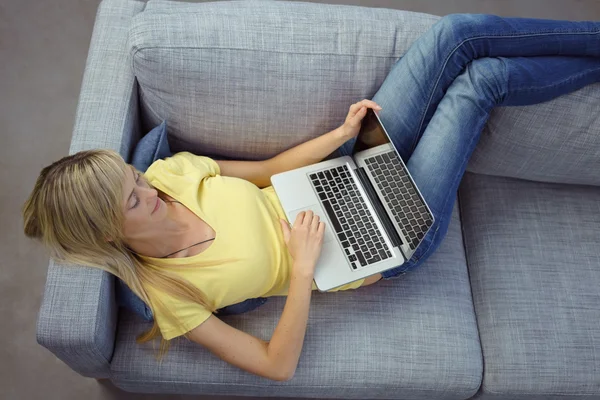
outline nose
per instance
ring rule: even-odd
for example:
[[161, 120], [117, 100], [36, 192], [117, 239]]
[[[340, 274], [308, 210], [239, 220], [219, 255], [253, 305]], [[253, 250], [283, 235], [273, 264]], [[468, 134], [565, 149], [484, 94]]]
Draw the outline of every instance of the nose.
[[148, 201], [150, 201], [154, 202], [157, 195], [158, 194], [156, 189], [152, 188], [142, 188], [144, 194]]
[[155, 188], [147, 187], [145, 187], [139, 188], [144, 191], [147, 195], [152, 197], [157, 195], [157, 191]]

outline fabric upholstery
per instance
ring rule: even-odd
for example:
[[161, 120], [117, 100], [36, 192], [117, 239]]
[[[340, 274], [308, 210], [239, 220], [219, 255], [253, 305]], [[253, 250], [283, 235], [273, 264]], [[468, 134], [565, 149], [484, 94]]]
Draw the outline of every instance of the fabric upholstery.
[[594, 84], [550, 101], [532, 106], [495, 108], [492, 114], [468, 165], [468, 171], [484, 174], [511, 177], [535, 181], [592, 185], [600, 185], [600, 104], [600, 84]]
[[[126, 48], [126, 39], [132, 16], [143, 9], [145, 3], [131, 0], [110, 0], [100, 4], [97, 14], [77, 109], [74, 131], [70, 149], [71, 154], [81, 150], [95, 148], [109, 148], [119, 152], [126, 158], [133, 142], [139, 139], [137, 127], [138, 108], [134, 77], [129, 66], [129, 54]], [[102, 271], [80, 266], [67, 266], [50, 263], [45, 291], [37, 324], [37, 340], [75, 371], [85, 376], [101, 378], [108, 376], [109, 363], [113, 352], [117, 313], [117, 309], [114, 299], [114, 276]]]
[[408, 49], [409, 45], [439, 18], [434, 16], [388, 9], [281, 1], [256, 2], [232, 1], [193, 4], [150, 0], [146, 11], [134, 18], [129, 39], [133, 59], [132, 67], [140, 85], [140, 97], [144, 124], [150, 127], [167, 118], [173, 153], [184, 150], [213, 157], [220, 155], [245, 159], [263, 159], [336, 128], [344, 122], [350, 103], [372, 97], [397, 59]]
[[103, 378], [108, 377], [108, 368], [113, 352], [117, 319], [117, 309], [114, 296], [114, 281], [113, 276], [96, 269], [55, 263], [50, 261], [44, 295], [37, 323], [37, 342], [53, 353], [70, 367], [84, 376]]
[[574, 398], [600, 398], [600, 274], [600, 187], [531, 182], [509, 178], [467, 174], [462, 183], [460, 194], [464, 236], [474, 301], [485, 362], [481, 399], [525, 399]]

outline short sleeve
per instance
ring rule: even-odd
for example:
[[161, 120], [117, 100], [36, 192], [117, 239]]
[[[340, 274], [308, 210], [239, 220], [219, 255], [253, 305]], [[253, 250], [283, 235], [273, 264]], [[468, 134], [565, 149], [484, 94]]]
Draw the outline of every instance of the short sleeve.
[[181, 152], [165, 159], [155, 161], [148, 169], [144, 175], [147, 180], [155, 187], [181, 200], [180, 196], [187, 197], [192, 201], [196, 199], [197, 191], [201, 183], [206, 179], [210, 179], [220, 175], [220, 168], [216, 161], [208, 157], [202, 156], [198, 156], [188, 152]]
[[[156, 289], [152, 289], [147, 292], [149, 292], [150, 300], [153, 305], [153, 314], [164, 339], [169, 340], [182, 335], [197, 327], [208, 319], [212, 313], [200, 304], [176, 298], [161, 292]], [[159, 300], [163, 303], [165, 308], [171, 312], [172, 316], [166, 315], [164, 310], [156, 306], [157, 300]], [[177, 318], [180, 322], [178, 323], [172, 319]]]
[[220, 175], [220, 168], [217, 162], [211, 158], [204, 156], [195, 155], [189, 152], [179, 152], [173, 156], [165, 159], [157, 160], [146, 171], [145, 176], [150, 179], [163, 175], [193, 176], [200, 179], [207, 177], [212, 177]]

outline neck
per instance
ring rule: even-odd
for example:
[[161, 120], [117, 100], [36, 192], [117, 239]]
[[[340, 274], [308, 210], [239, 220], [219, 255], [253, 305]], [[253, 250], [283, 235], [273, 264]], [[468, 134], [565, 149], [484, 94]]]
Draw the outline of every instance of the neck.
[[174, 203], [166, 201], [167, 207], [167, 216], [161, 226], [151, 229], [146, 230], [140, 234], [126, 240], [127, 245], [133, 252], [147, 257], [160, 258], [175, 251], [184, 247], [185, 243], [185, 239], [190, 229], [190, 224], [184, 220], [176, 218], [177, 212], [173, 207]]

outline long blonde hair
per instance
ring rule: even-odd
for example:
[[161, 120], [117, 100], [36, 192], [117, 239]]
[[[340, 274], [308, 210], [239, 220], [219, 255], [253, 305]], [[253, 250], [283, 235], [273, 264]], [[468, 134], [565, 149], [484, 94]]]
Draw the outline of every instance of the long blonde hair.
[[[182, 326], [177, 317], [159, 299], [148, 297], [148, 286], [173, 296], [199, 304], [212, 312], [217, 313], [214, 305], [209, 302], [203, 292], [188, 281], [159, 265], [150, 265], [127, 248], [122, 233], [124, 215], [122, 210], [123, 186], [129, 167], [116, 151], [100, 149], [84, 151], [65, 157], [44, 168], [39, 175], [33, 190], [23, 207], [24, 231], [27, 237], [40, 240], [50, 252], [52, 258], [75, 266], [81, 265], [99, 268], [118, 277], [150, 307], [155, 317], [157, 308], [177, 325]], [[161, 337], [158, 359], [162, 359], [168, 350], [169, 344], [162, 336], [155, 318], [151, 329], [138, 336], [136, 340], [139, 344]]]

